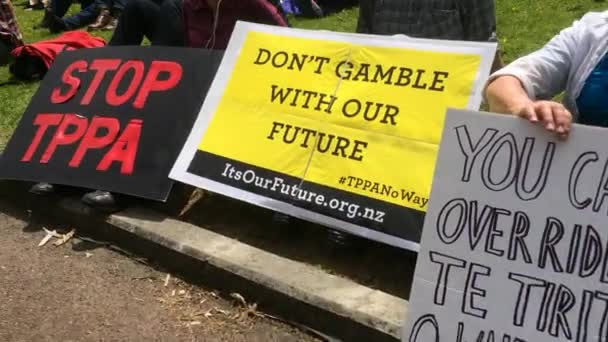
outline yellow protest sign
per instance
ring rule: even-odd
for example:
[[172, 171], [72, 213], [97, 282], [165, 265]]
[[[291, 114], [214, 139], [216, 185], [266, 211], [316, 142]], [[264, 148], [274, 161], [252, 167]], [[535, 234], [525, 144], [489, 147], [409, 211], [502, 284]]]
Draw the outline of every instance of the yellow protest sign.
[[406, 247], [415, 246], [419, 232], [412, 232], [400, 222], [400, 214], [410, 209], [426, 211], [446, 109], [479, 106], [482, 80], [488, 73], [495, 47], [491, 44], [418, 40], [401, 37], [382, 37], [297, 30], [238, 23], [217, 75], [189, 139], [172, 172], [172, 178], [290, 214], [344, 229], [385, 242]]

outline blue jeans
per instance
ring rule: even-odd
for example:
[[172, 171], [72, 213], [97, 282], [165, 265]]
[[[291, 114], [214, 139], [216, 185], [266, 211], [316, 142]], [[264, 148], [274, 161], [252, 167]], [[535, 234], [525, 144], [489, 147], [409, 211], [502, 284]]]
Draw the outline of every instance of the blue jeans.
[[[93, 23], [99, 14], [100, 7], [105, 7], [113, 9], [122, 10], [125, 6], [125, 0], [81, 0], [81, 6], [82, 10], [78, 13], [70, 17], [63, 19], [69, 30], [70, 29], [76, 29]], [[62, 18], [66, 13], [71, 5], [73, 0], [54, 0], [52, 3], [52, 9], [55, 15]]]

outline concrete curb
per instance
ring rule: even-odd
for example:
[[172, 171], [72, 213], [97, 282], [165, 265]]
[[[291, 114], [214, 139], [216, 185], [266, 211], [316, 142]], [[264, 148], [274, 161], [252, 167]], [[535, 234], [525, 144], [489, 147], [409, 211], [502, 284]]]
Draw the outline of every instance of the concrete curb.
[[[100, 222], [199, 261], [208, 266], [235, 276], [245, 283], [244, 289], [261, 288], [270, 292], [268, 296], [273, 297], [274, 305], [286, 310], [296, 322], [300, 322], [320, 331], [325, 332], [333, 325], [329, 334], [349, 341], [354, 339], [364, 341], [395, 340], [400, 338], [401, 328], [407, 313], [407, 300], [360, 285], [348, 279], [329, 274], [315, 267], [270, 253], [200, 227], [170, 218], [154, 211], [140, 208], [131, 208], [117, 214], [99, 218]], [[58, 201], [46, 201], [44, 212], [56, 216], [62, 216], [90, 224], [95, 221], [90, 218], [96, 215], [74, 198], [59, 198]], [[7, 194], [13, 194], [17, 197], [26, 197], [16, 189], [8, 190], [5, 182], [0, 182], [0, 187], [3, 199], [7, 200]], [[23, 198], [10, 202], [21, 207], [29, 205], [28, 199]], [[285, 309], [285, 307], [300, 304], [309, 309]], [[250, 299], [257, 302], [256, 291], [251, 291]], [[320, 316], [313, 319], [311, 315]]]

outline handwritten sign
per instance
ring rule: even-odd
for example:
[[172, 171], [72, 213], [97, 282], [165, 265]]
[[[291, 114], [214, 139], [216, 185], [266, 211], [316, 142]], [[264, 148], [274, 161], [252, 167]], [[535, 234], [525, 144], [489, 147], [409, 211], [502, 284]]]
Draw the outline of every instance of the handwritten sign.
[[409, 39], [402, 37], [381, 37], [279, 28], [245, 23], [238, 23], [214, 83], [188, 141], [171, 174], [174, 179], [309, 220], [403, 247], [416, 249], [422, 227], [408, 227], [403, 218], [411, 211], [426, 211], [437, 150], [446, 108], [477, 108], [480, 102], [480, 90], [491, 66], [495, 45], [488, 43], [443, 42]]
[[440, 341], [515, 342], [569, 341], [608, 341], [608, 171], [608, 130], [577, 125], [567, 142], [559, 141], [541, 127], [513, 117], [452, 110], [447, 115], [433, 186], [430, 208], [427, 214], [409, 308], [409, 321], [403, 332], [403, 341], [414, 342]]
[[158, 200], [166, 200], [172, 184], [168, 174], [192, 126], [221, 59], [221, 53], [199, 50], [172, 48], [113, 47], [61, 53], [53, 64], [27, 109], [0, 159], [0, 178], [45, 182], [118, 192]]

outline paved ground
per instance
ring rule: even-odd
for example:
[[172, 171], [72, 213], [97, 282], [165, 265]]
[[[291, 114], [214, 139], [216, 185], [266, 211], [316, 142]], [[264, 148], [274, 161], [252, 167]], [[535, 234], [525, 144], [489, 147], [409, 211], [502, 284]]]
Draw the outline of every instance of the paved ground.
[[173, 277], [165, 287], [167, 275], [116, 252], [103, 248], [80, 248], [87, 245], [76, 239], [56, 248], [51, 242], [43, 247], [37, 246], [45, 234], [40, 227], [23, 222], [0, 213], [0, 341], [224, 341], [318, 341], [308, 335], [267, 318], [260, 318], [237, 301], [232, 303], [218, 297], [215, 293], [191, 286]]

